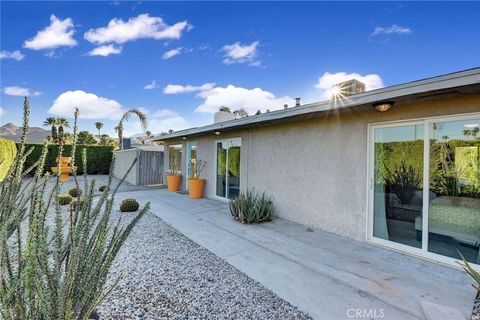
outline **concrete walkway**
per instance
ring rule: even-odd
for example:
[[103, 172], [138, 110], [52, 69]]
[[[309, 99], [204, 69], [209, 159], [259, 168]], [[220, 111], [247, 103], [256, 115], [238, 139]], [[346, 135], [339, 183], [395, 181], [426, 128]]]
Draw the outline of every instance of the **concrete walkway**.
[[225, 203], [209, 199], [192, 200], [185, 196], [163, 190], [150, 190], [117, 194], [119, 199], [135, 196], [142, 204], [150, 200], [153, 213], [180, 231], [186, 236], [222, 258], [287, 301], [318, 319], [425, 319], [420, 303], [432, 303], [457, 309], [469, 319], [476, 291], [471, 286], [472, 281], [461, 271], [377, 247], [365, 244], [317, 230], [311, 232], [304, 226], [281, 219], [258, 225], [244, 225], [233, 220]]

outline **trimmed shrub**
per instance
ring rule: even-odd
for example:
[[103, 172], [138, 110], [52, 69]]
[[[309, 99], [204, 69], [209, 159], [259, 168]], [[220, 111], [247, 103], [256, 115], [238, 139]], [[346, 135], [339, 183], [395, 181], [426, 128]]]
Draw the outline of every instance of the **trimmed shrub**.
[[104, 191], [109, 189], [108, 186], [109, 185], [101, 185], [98, 189], [98, 191], [103, 192], [104, 192]]
[[[75, 157], [75, 166], [77, 166], [77, 174], [83, 174], [83, 165], [82, 150], [86, 148], [87, 158], [87, 174], [109, 174], [110, 165], [112, 160], [114, 146], [84, 145], [77, 145]], [[57, 161], [59, 146], [55, 144], [48, 145], [48, 152], [44, 167], [45, 172], [51, 172], [51, 167], [57, 166]], [[25, 167], [28, 167], [34, 164], [40, 157], [43, 145], [39, 144], [26, 144], [26, 151], [33, 147], [34, 148], [31, 154], [26, 159]], [[71, 156], [72, 149], [72, 145], [64, 145], [63, 156]]]
[[267, 195], [264, 193], [258, 193], [253, 189], [240, 193], [239, 197], [229, 201], [229, 208], [231, 213], [234, 218], [242, 223], [258, 223], [271, 220], [274, 213], [274, 207], [272, 197]]
[[3, 180], [6, 176], [11, 166], [14, 161], [16, 156], [17, 150], [16, 146], [14, 142], [10, 140], [2, 138], [0, 138], [0, 181], [4, 181]]
[[137, 200], [132, 198], [128, 199], [126, 199], [121, 202], [120, 207], [120, 211], [123, 212], [133, 212], [138, 210], [139, 206], [139, 204]]
[[60, 194], [58, 197], [59, 204], [62, 205], [67, 205], [71, 203], [73, 199], [73, 197], [71, 195], [67, 194]]
[[81, 198], [75, 198], [77, 199], [73, 199], [70, 204], [70, 212], [72, 212], [72, 213], [77, 211], [77, 206], [79, 211], [81, 210], [84, 203], [84, 200]]
[[76, 189], [78, 188], [75, 187], [71, 188], [68, 192], [68, 193], [71, 197], [75, 198], [79, 197], [82, 193], [82, 190], [80, 189]]

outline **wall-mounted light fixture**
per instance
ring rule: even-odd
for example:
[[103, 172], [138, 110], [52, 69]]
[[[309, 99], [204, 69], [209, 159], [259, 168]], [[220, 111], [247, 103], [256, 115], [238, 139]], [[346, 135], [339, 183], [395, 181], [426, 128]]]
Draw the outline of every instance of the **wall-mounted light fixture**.
[[187, 140], [187, 137], [185, 136], [182, 137], [183, 140]]
[[218, 136], [221, 135], [221, 131], [219, 130], [215, 130], [213, 133]]
[[395, 102], [389, 101], [384, 101], [382, 102], [374, 103], [373, 106], [376, 111], [381, 112], [385, 112], [391, 109], [394, 103]]

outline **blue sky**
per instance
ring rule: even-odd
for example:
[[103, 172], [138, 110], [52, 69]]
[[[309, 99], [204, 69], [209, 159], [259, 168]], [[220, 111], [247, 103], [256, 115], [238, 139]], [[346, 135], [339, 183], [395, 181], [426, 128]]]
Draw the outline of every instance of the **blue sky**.
[[[279, 109], [286, 103], [292, 106], [294, 97], [302, 97], [302, 103], [322, 100], [329, 96], [329, 88], [335, 82], [354, 77], [367, 83], [367, 90], [480, 66], [480, 2], [160, 2], [9, 2], [1, 1], [1, 80], [0, 125], [9, 122], [21, 124], [22, 95], [30, 94], [32, 113], [31, 125], [39, 127], [47, 115], [69, 115], [74, 105], [81, 106], [81, 129], [95, 132], [94, 121], [105, 122], [105, 132], [112, 134], [121, 112], [134, 107], [143, 108], [151, 118], [149, 130], [155, 133], [211, 123], [214, 111], [223, 104], [233, 108], [244, 107], [250, 112]], [[127, 126], [127, 134], [140, 132], [140, 127], [132, 123]]]

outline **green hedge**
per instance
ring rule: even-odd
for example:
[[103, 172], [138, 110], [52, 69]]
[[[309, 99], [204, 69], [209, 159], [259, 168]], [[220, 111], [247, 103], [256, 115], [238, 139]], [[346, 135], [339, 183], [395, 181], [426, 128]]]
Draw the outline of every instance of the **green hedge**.
[[10, 140], [2, 138], [0, 138], [0, 181], [4, 181], [3, 180], [6, 176], [11, 166], [14, 161], [16, 156], [17, 150], [16, 146], [14, 142]]
[[[78, 168], [78, 174], [83, 174], [82, 150], [86, 148], [87, 156], [87, 173], [92, 174], [109, 174], [110, 165], [112, 160], [112, 152], [115, 148], [112, 146], [84, 145], [77, 145], [77, 148], [75, 158], [75, 164]], [[57, 166], [56, 159], [58, 156], [58, 145], [49, 145], [44, 171], [51, 171], [51, 167]], [[33, 164], [39, 159], [43, 146], [39, 144], [26, 144], [26, 150], [28, 150], [32, 147], [34, 148], [33, 152], [27, 158], [25, 167], [28, 167]], [[72, 145], [64, 145], [63, 156], [72, 156]]]

